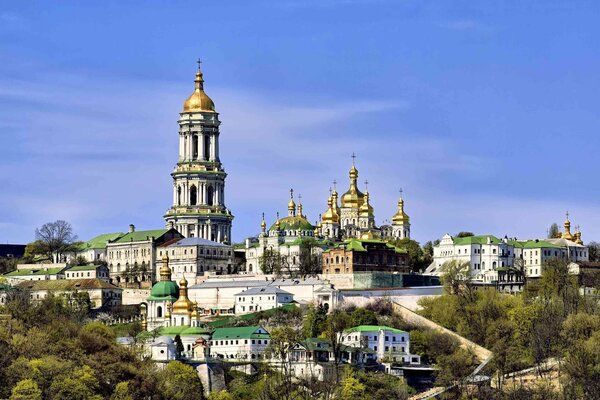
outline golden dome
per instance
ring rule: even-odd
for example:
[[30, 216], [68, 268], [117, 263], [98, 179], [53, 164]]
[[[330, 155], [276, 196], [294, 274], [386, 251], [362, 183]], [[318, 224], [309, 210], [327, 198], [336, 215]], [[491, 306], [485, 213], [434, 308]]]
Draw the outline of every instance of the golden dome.
[[215, 112], [215, 106], [213, 102], [204, 91], [203, 85], [204, 81], [203, 79], [203, 75], [199, 67], [196, 74], [195, 83], [195, 89], [191, 96], [184, 102], [183, 109], [184, 112], [197, 112], [201, 111], [206, 112]]
[[266, 222], [264, 218], [264, 213], [262, 214], [261, 231], [264, 232], [266, 231]]
[[363, 193], [359, 191], [357, 185], [358, 171], [353, 164], [349, 172], [350, 182], [350, 187], [348, 191], [343, 195], [341, 199], [341, 203], [342, 207], [349, 208], [360, 208], [364, 201], [364, 197]]
[[396, 214], [392, 217], [392, 220], [393, 224], [407, 224], [409, 221], [409, 217], [404, 211], [404, 202], [402, 198], [400, 198], [398, 202], [398, 210]]
[[573, 236], [570, 231], [570, 228], [571, 224], [569, 218], [569, 214], [567, 211], [566, 215], [566, 219], [564, 223], [564, 228], [565, 230], [563, 234], [562, 233], [562, 238], [566, 239], [567, 240], [573, 240]]
[[198, 319], [199, 315], [197, 310], [198, 306], [197, 302], [193, 302], [193, 308], [191, 316], [191, 318], [196, 319]]
[[332, 201], [332, 197], [328, 197], [328, 208], [324, 214], [323, 213], [322, 220], [323, 222], [334, 223], [338, 223], [339, 221], [339, 216], [337, 215], [332, 207], [333, 202]]
[[364, 197], [364, 201], [361, 207], [360, 208], [360, 216], [367, 217], [369, 217], [373, 215], [373, 207], [370, 205], [369, 200], [369, 193], [365, 191]]
[[171, 281], [171, 270], [168, 265], [169, 259], [167, 255], [164, 255], [162, 259], [162, 265], [159, 272], [160, 276], [160, 281]]
[[173, 305], [173, 314], [190, 314], [193, 309], [193, 304], [188, 297], [187, 281], [185, 277], [180, 280], [179, 285], [180, 286], [179, 293], [179, 297], [177, 301]]

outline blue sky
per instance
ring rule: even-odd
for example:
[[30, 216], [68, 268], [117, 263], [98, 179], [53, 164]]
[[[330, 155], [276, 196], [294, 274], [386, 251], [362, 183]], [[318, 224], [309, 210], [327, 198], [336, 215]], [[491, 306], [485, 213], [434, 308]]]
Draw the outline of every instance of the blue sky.
[[600, 24], [600, 3], [592, 1], [513, 1], [262, 0], [217, 2], [178, 1], [0, 2], [0, 216], [0, 242], [29, 242], [39, 224], [58, 219], [69, 220], [82, 240], [106, 232], [124, 230], [133, 222], [139, 229], [163, 227], [163, 215], [172, 200], [170, 173], [177, 159], [177, 116], [186, 97], [192, 92], [196, 58], [202, 57], [207, 90], [221, 116], [221, 158], [228, 173], [226, 200], [234, 215], [234, 240], [257, 233], [263, 210], [271, 224], [277, 211], [285, 213], [290, 186], [303, 196], [304, 208], [312, 222], [325, 210], [330, 183], [336, 178], [340, 194], [347, 186], [351, 152], [356, 152], [361, 183], [367, 178], [378, 224], [394, 215], [399, 188], [403, 187], [414, 238], [422, 242], [462, 230], [522, 238], [543, 236], [551, 222], [562, 222], [567, 209], [574, 225], [581, 225], [584, 241], [600, 239], [598, 167], [600, 142]]

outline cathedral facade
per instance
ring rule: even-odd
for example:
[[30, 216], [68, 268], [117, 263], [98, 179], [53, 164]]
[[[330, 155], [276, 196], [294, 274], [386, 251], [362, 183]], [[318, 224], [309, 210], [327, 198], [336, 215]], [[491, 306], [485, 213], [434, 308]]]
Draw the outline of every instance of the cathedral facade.
[[227, 244], [231, 239], [231, 228], [233, 216], [225, 204], [225, 179], [227, 175], [219, 158], [219, 129], [220, 121], [213, 102], [204, 91], [203, 75], [199, 66], [196, 73], [194, 93], [185, 101], [179, 120], [179, 159], [177, 165], [171, 175], [173, 179], [173, 205], [164, 216], [168, 228], [174, 228], [187, 238], [196, 237]]

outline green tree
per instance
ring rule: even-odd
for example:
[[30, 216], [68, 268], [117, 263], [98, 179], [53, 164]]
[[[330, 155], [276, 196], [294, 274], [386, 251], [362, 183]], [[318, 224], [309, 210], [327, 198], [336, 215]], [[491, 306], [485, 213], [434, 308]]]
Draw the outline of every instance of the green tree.
[[350, 326], [367, 325], [378, 325], [378, 318], [375, 312], [368, 310], [364, 308], [356, 308], [350, 315], [350, 319], [349, 324]]
[[184, 346], [182, 342], [181, 338], [179, 334], [177, 334], [174, 339], [176, 350], [177, 358], [181, 358], [184, 350]]
[[443, 264], [440, 269], [441, 273], [441, 281], [445, 289], [448, 293], [457, 295], [463, 291], [466, 290], [470, 282], [470, 263], [467, 261], [451, 260], [453, 261], [448, 261]]
[[360, 382], [352, 372], [352, 370], [348, 370], [348, 371], [341, 383], [341, 399], [346, 400], [361, 400], [365, 399], [366, 394], [365, 385]]
[[134, 400], [133, 396], [130, 390], [128, 381], [123, 381], [125, 382], [119, 382], [116, 386], [114, 391], [110, 398], [110, 400]]
[[456, 237], [460, 238], [469, 237], [475, 236], [474, 235], [474, 233], [472, 232], [466, 231], [462, 231], [458, 233], [457, 232]]
[[177, 361], [173, 361], [168, 364], [161, 375], [159, 385], [161, 393], [166, 399], [175, 400], [204, 400], [203, 387], [196, 371], [192, 367]]
[[235, 400], [234, 396], [228, 392], [224, 390], [217, 392], [213, 392], [208, 396], [208, 400]]
[[9, 400], [42, 400], [42, 393], [35, 381], [31, 379], [24, 379], [26, 380], [19, 381], [12, 390], [12, 393]]
[[588, 258], [590, 262], [600, 262], [600, 243], [594, 242], [596, 241], [592, 241], [588, 243], [587, 242], [588, 252]]
[[345, 312], [335, 308], [328, 316], [326, 321], [324, 335], [326, 339], [328, 339], [331, 344], [334, 360], [335, 382], [338, 383], [340, 379], [339, 368], [341, 360], [341, 344], [340, 337], [344, 330], [349, 327], [349, 317]]
[[270, 274], [281, 275], [282, 271], [284, 267], [284, 261], [285, 257], [281, 255], [278, 251], [271, 248], [266, 248], [263, 253], [259, 259], [259, 266], [264, 274]]
[[327, 319], [327, 310], [321, 305], [313, 306], [315, 305], [309, 305], [306, 312], [304, 319], [303, 326], [303, 334], [304, 338], [313, 338], [318, 336], [324, 331], [325, 327], [325, 323]]
[[304, 240], [300, 243], [298, 269], [298, 274], [303, 277], [308, 276], [315, 276], [322, 272], [322, 257], [315, 251], [318, 246], [317, 240], [310, 238]]

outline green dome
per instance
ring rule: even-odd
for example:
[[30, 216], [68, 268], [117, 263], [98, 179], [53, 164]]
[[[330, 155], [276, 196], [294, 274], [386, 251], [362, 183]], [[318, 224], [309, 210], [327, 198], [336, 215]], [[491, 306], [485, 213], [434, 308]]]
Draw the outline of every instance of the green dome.
[[[284, 231], [289, 230], [297, 230], [314, 231], [314, 227], [305, 217], [301, 216], [289, 216], [280, 219], [280, 230]], [[271, 231], [276, 230], [276, 222], [270, 228]]]
[[156, 300], [157, 299], [171, 298], [176, 299], [178, 298], [179, 288], [176, 282], [172, 281], [159, 281], [152, 287], [151, 292], [151, 298]]

